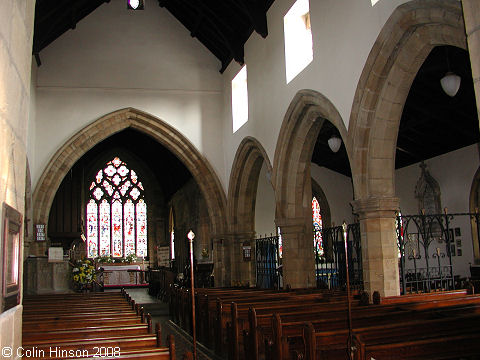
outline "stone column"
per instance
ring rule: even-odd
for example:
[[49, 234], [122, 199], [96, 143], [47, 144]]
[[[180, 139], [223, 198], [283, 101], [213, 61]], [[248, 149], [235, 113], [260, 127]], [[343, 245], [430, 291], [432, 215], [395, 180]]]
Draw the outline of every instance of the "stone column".
[[316, 287], [315, 268], [315, 262], [313, 248], [313, 232], [311, 227], [306, 226], [304, 217], [297, 219], [277, 219], [276, 225], [280, 227], [283, 243], [283, 288], [289, 286], [293, 288]]
[[[474, 81], [474, 88], [476, 96], [477, 114], [480, 114], [480, 0], [462, 0], [464, 19], [467, 37], [467, 41], [471, 64], [473, 81]], [[480, 115], [478, 117], [480, 120]]]
[[396, 239], [395, 218], [395, 214], [399, 207], [399, 199], [394, 197], [390, 198], [370, 198], [353, 201], [354, 212], [359, 215], [362, 246], [362, 257], [363, 267], [364, 289], [371, 295], [374, 291], [378, 291], [382, 297], [400, 295], [398, 259], [398, 253]]
[[231, 248], [228, 236], [224, 235], [212, 235], [213, 246], [214, 278], [214, 287], [229, 286], [231, 282], [231, 263], [230, 261], [231, 257], [230, 250]]
[[[232, 267], [233, 271], [232, 280], [233, 284], [236, 284], [244, 286], [248, 285], [251, 286], [255, 285], [256, 281], [255, 266], [255, 232], [237, 232], [231, 234], [232, 244], [233, 247], [232, 252]], [[251, 259], [248, 261], [244, 260], [243, 255], [243, 246], [244, 242], [249, 242], [251, 247]]]

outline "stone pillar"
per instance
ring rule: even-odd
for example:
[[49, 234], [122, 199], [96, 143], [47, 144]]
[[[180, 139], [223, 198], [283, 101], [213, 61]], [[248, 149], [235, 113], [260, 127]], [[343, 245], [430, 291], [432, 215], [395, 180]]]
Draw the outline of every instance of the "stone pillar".
[[363, 267], [364, 289], [371, 295], [374, 291], [378, 291], [382, 297], [400, 295], [398, 256], [395, 223], [395, 214], [399, 207], [399, 199], [392, 197], [390, 198], [370, 198], [353, 201], [354, 212], [359, 215], [362, 246], [362, 257]]
[[[480, 114], [480, 0], [462, 0], [464, 19], [467, 37], [467, 42], [470, 58], [476, 98], [477, 114]], [[478, 117], [480, 121], [480, 115]]]
[[277, 219], [276, 225], [280, 227], [283, 243], [283, 287], [299, 288], [312, 287], [316, 287], [315, 268], [315, 262], [313, 248], [313, 232], [311, 227], [306, 226], [304, 218], [298, 219]]
[[[238, 233], [231, 233], [232, 245], [233, 245], [232, 254], [232, 271], [233, 269], [232, 280], [233, 284], [237, 284], [243, 286], [254, 286], [256, 282], [255, 263], [255, 254], [254, 250], [255, 242], [255, 232], [246, 232]], [[251, 247], [251, 257], [249, 261], [244, 260], [243, 253], [243, 246], [244, 242], [249, 242]]]
[[214, 250], [213, 249], [214, 277], [214, 287], [229, 286], [231, 282], [231, 260], [230, 262], [231, 256], [230, 252], [231, 246], [228, 236], [222, 235], [212, 235], [213, 246]]

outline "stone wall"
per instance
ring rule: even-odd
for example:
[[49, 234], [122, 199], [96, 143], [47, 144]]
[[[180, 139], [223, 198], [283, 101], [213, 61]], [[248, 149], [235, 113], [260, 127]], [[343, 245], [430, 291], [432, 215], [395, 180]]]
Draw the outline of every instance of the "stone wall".
[[[206, 203], [200, 192], [197, 184], [194, 180], [190, 180], [187, 184], [174, 194], [172, 198], [169, 202], [169, 207], [173, 207], [174, 217], [175, 251], [176, 260], [175, 258], [176, 267], [179, 272], [183, 271], [189, 258], [189, 247], [187, 235], [191, 229], [195, 234], [194, 243], [194, 257], [197, 262], [210, 262], [213, 258], [212, 242], [210, 230], [210, 221]], [[208, 250], [208, 256], [202, 256], [202, 249]], [[162, 246], [169, 245], [164, 243]]]
[[[31, 55], [35, 1], [19, 0], [15, 1], [1, 1], [0, 6], [0, 144], [0, 202], [4, 202], [24, 214], [25, 202], [26, 156], [27, 129], [30, 100], [30, 85]], [[16, 354], [16, 350], [21, 344], [21, 322], [22, 306], [20, 305], [0, 314], [0, 348], [10, 347], [14, 350], [12, 358], [20, 358]], [[1, 228], [3, 234], [3, 221]], [[0, 269], [0, 279], [2, 274]], [[4, 305], [0, 303], [0, 308]]]

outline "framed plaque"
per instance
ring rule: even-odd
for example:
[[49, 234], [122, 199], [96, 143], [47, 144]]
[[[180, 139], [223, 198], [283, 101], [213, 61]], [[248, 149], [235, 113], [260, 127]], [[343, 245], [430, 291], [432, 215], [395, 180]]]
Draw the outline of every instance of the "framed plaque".
[[21, 241], [22, 215], [16, 210], [3, 202], [3, 223], [2, 246], [3, 251], [2, 262], [3, 267], [2, 286], [3, 307], [2, 312], [14, 307], [20, 303], [20, 290], [21, 268]]
[[45, 224], [36, 224], [35, 227], [35, 237], [36, 241], [46, 241], [45, 226], [46, 228]]

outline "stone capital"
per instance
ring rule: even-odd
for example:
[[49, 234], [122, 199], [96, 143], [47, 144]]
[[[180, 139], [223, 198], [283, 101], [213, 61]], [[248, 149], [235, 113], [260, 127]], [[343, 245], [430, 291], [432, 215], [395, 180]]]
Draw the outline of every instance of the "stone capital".
[[300, 234], [301, 234], [305, 233], [306, 229], [305, 224], [305, 219], [303, 218], [285, 218], [281, 219], [276, 219], [275, 223], [281, 229], [281, 233], [282, 235], [295, 233]]
[[395, 197], [372, 197], [365, 199], [360, 199], [352, 201], [351, 204], [354, 210], [354, 213], [358, 215], [360, 220], [364, 219], [373, 218], [393, 218], [395, 214], [399, 209], [399, 198]]
[[224, 235], [224, 238], [228, 240], [228, 241], [237, 242], [242, 242], [248, 240], [252, 240], [252, 242], [255, 238], [256, 233], [253, 231], [247, 231], [243, 232], [231, 232]]

